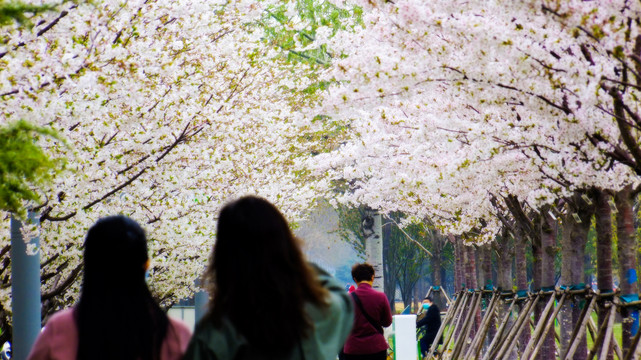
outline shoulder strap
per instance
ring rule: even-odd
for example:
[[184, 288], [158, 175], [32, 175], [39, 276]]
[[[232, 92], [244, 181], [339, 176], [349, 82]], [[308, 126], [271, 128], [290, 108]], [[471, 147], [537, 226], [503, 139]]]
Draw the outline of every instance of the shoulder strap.
[[375, 322], [365, 310], [360, 299], [355, 293], [356, 292], [352, 292], [351, 294], [354, 300], [359, 308], [361, 312], [372, 326], [375, 328], [378, 333], [383, 334], [384, 332], [383, 328]]

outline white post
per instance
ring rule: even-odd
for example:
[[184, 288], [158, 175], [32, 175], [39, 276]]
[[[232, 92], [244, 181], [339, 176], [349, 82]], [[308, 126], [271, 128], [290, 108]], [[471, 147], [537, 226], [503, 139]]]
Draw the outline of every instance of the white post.
[[397, 315], [393, 316], [394, 348], [394, 355], [397, 360], [418, 360], [418, 347], [416, 337], [416, 315], [412, 314], [413, 315]]

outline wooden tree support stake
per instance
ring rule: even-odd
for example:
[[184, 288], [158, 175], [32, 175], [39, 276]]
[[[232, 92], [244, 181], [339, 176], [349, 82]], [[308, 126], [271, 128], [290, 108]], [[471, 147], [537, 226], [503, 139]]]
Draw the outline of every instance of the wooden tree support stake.
[[[535, 359], [542, 345], [547, 334], [552, 326], [560, 311], [563, 305], [566, 298], [567, 292], [564, 292], [556, 307], [554, 312], [549, 318], [532, 354], [531, 359]], [[556, 332], [553, 328], [552, 331], [555, 331], [556, 336]]]
[[[442, 336], [444, 332], [446, 327], [451, 324], [451, 323], [456, 316], [461, 310], [463, 306], [464, 300], [466, 299], [466, 295], [460, 294], [456, 298], [454, 303], [448, 310], [448, 312], [443, 322], [442, 322], [434, 342], [431, 346], [429, 354], [430, 358], [434, 354], [438, 345], [438, 340]], [[444, 344], [443, 349], [447, 349], [447, 344]], [[450, 337], [448, 335], [448, 344]]]
[[586, 329], [586, 325], [591, 315], [592, 310], [595, 306], [596, 296], [592, 296], [591, 300], [588, 306], [584, 308], [580, 318], [582, 322], [577, 323], [574, 329], [568, 345], [568, 352], [561, 358], [565, 360], [570, 360], [574, 354], [579, 344], [578, 339], [585, 334]]
[[520, 334], [525, 326], [529, 326], [529, 321], [525, 320], [529, 318], [533, 308], [538, 302], [542, 293], [536, 294], [536, 296], [524, 310], [523, 308], [516, 322], [510, 330], [506, 339], [500, 348], [497, 354], [496, 359], [502, 359], [507, 356], [515, 344], [515, 340]]
[[507, 311], [501, 322], [498, 330], [488, 349], [488, 350], [482, 360], [488, 360], [490, 355], [497, 344], [500, 344], [502, 339], [504, 339], [503, 334], [506, 327], [508, 323], [508, 320], [512, 313], [513, 308], [517, 301], [517, 297], [516, 294], [513, 298], [508, 310]]
[[452, 359], [458, 359], [460, 355], [465, 349], [470, 330], [473, 326], [475, 319], [475, 315], [478, 307], [482, 298], [482, 292], [474, 292], [472, 296], [472, 306], [468, 312], [462, 330], [462, 335], [459, 339], [453, 350], [452, 355]]
[[[451, 320], [455, 326], [450, 326], [451, 331], [447, 337], [443, 345], [444, 350], [448, 348], [453, 336], [457, 331], [464, 316], [465, 307], [469, 303], [470, 297], [468, 292], [462, 292], [457, 299], [462, 299], [456, 313], [454, 313]], [[443, 325], [442, 323], [442, 328], [444, 328]]]
[[464, 358], [467, 359], [474, 355], [475, 358], [482, 347], [482, 346], [486, 336], [489, 329], [489, 324], [491, 324], [491, 319], [493, 319], [493, 313], [495, 306], [498, 302], [499, 296], [496, 292], [492, 296], [482, 320], [479, 326], [479, 330], [473, 339], [471, 344], [466, 353]]
[[547, 322], [549, 318], [551, 308], [554, 304], [556, 294], [552, 293], [542, 313], [539, 321], [521, 357], [521, 359], [529, 359], [528, 356], [538, 342], [544, 327]]

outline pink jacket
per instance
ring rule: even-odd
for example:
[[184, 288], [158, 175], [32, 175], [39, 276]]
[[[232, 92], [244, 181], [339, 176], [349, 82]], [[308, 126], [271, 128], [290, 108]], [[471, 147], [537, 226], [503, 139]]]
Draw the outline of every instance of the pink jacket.
[[[77, 348], [78, 344], [78, 332], [76, 324], [73, 318], [73, 309], [66, 309], [55, 314], [50, 318], [43, 330], [39, 335], [27, 359], [28, 360], [69, 360], [76, 359]], [[170, 318], [170, 322], [167, 330], [167, 334], [161, 349], [161, 360], [180, 360], [186, 349], [191, 336], [191, 330], [181, 321]]]

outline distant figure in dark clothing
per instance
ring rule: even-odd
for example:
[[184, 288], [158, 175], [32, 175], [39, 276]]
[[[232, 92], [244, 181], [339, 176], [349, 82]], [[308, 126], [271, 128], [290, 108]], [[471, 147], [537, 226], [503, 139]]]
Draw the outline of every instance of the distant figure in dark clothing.
[[[441, 323], [440, 311], [437, 305], [433, 303], [432, 297], [428, 296], [423, 301], [422, 308], [423, 306], [422, 312], [426, 313], [416, 324], [417, 328], [424, 328], [424, 336], [420, 339], [421, 353], [426, 354], [429, 350], [439, 330]], [[440, 345], [442, 342], [442, 336], [439, 340]]]

